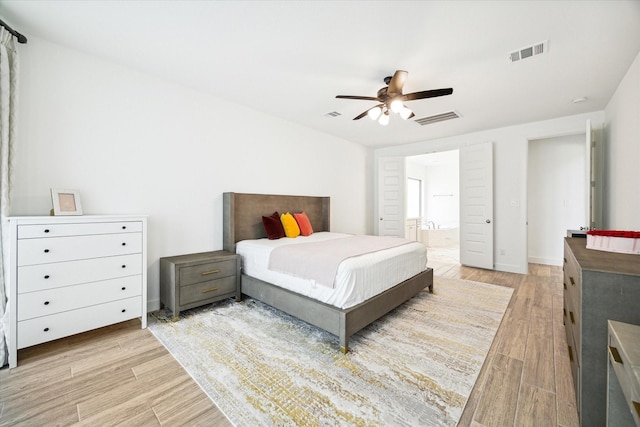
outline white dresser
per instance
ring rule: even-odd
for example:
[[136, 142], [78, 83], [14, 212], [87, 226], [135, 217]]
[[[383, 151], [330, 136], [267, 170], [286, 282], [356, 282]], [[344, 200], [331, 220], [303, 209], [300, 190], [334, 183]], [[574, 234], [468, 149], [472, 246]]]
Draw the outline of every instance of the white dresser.
[[9, 368], [17, 367], [17, 350], [23, 348], [134, 318], [140, 318], [142, 328], [146, 328], [147, 318], [146, 216], [116, 216], [8, 217], [10, 248], [8, 255], [9, 270], [7, 278], [9, 285]]

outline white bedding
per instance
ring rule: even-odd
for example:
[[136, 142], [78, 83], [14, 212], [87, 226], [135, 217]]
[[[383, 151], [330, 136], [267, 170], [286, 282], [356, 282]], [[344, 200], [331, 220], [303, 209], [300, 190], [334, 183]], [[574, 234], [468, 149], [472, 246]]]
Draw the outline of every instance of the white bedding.
[[242, 266], [244, 274], [273, 284], [339, 308], [350, 308], [380, 293], [425, 270], [427, 262], [426, 248], [422, 243], [414, 242], [384, 250], [346, 259], [340, 264], [336, 275], [335, 288], [319, 285], [311, 281], [268, 270], [270, 252], [278, 246], [328, 240], [350, 236], [348, 234], [328, 232], [318, 232], [308, 236], [300, 236], [296, 238], [285, 238], [274, 240], [262, 239], [239, 241], [236, 245], [236, 253], [242, 256]]

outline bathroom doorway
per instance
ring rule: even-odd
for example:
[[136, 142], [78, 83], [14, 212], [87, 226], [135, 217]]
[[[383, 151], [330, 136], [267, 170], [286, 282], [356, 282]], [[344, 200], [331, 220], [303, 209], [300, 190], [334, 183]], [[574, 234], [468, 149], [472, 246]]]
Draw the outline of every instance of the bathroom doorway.
[[[419, 218], [418, 240], [427, 246], [429, 263], [460, 264], [460, 218], [459, 149], [407, 157], [406, 162], [407, 179], [412, 184], [407, 183], [407, 188], [420, 188], [420, 192], [412, 191], [407, 191], [407, 220], [412, 221], [414, 215]], [[416, 180], [420, 183], [418, 187]]]

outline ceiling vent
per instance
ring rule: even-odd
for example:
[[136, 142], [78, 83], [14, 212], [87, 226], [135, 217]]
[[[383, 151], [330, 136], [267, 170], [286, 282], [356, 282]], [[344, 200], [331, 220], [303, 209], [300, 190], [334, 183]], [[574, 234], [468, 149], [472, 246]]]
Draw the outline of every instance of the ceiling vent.
[[525, 47], [509, 53], [509, 59], [514, 62], [534, 56], [542, 54], [548, 52], [548, 41], [543, 41], [533, 45]]
[[458, 113], [454, 111], [439, 114], [418, 119], [414, 121], [423, 126], [426, 125], [447, 120], [455, 119], [461, 117]]
[[341, 115], [342, 114], [336, 111], [332, 111], [334, 112], [329, 112], [325, 114], [325, 116], [330, 117], [336, 117]]

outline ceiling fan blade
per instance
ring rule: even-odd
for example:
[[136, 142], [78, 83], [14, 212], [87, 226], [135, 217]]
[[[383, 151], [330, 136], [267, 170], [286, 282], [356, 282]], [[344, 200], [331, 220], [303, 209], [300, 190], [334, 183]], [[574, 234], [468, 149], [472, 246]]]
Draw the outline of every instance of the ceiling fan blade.
[[407, 78], [408, 72], [401, 70], [396, 70], [388, 86], [387, 93], [390, 97], [396, 96], [402, 94], [402, 90]]
[[336, 98], [343, 99], [350, 99], [363, 100], [380, 101], [379, 99], [375, 97], [359, 96], [337, 95]]
[[370, 108], [354, 118], [353, 120], [358, 120], [366, 116], [369, 112], [371, 110], [375, 108], [379, 108], [383, 107], [383, 104], [380, 104]]
[[400, 98], [403, 101], [408, 101], [436, 97], [449, 95], [453, 93], [453, 88], [446, 88], [444, 89], [439, 89], [417, 92], [401, 95]]

